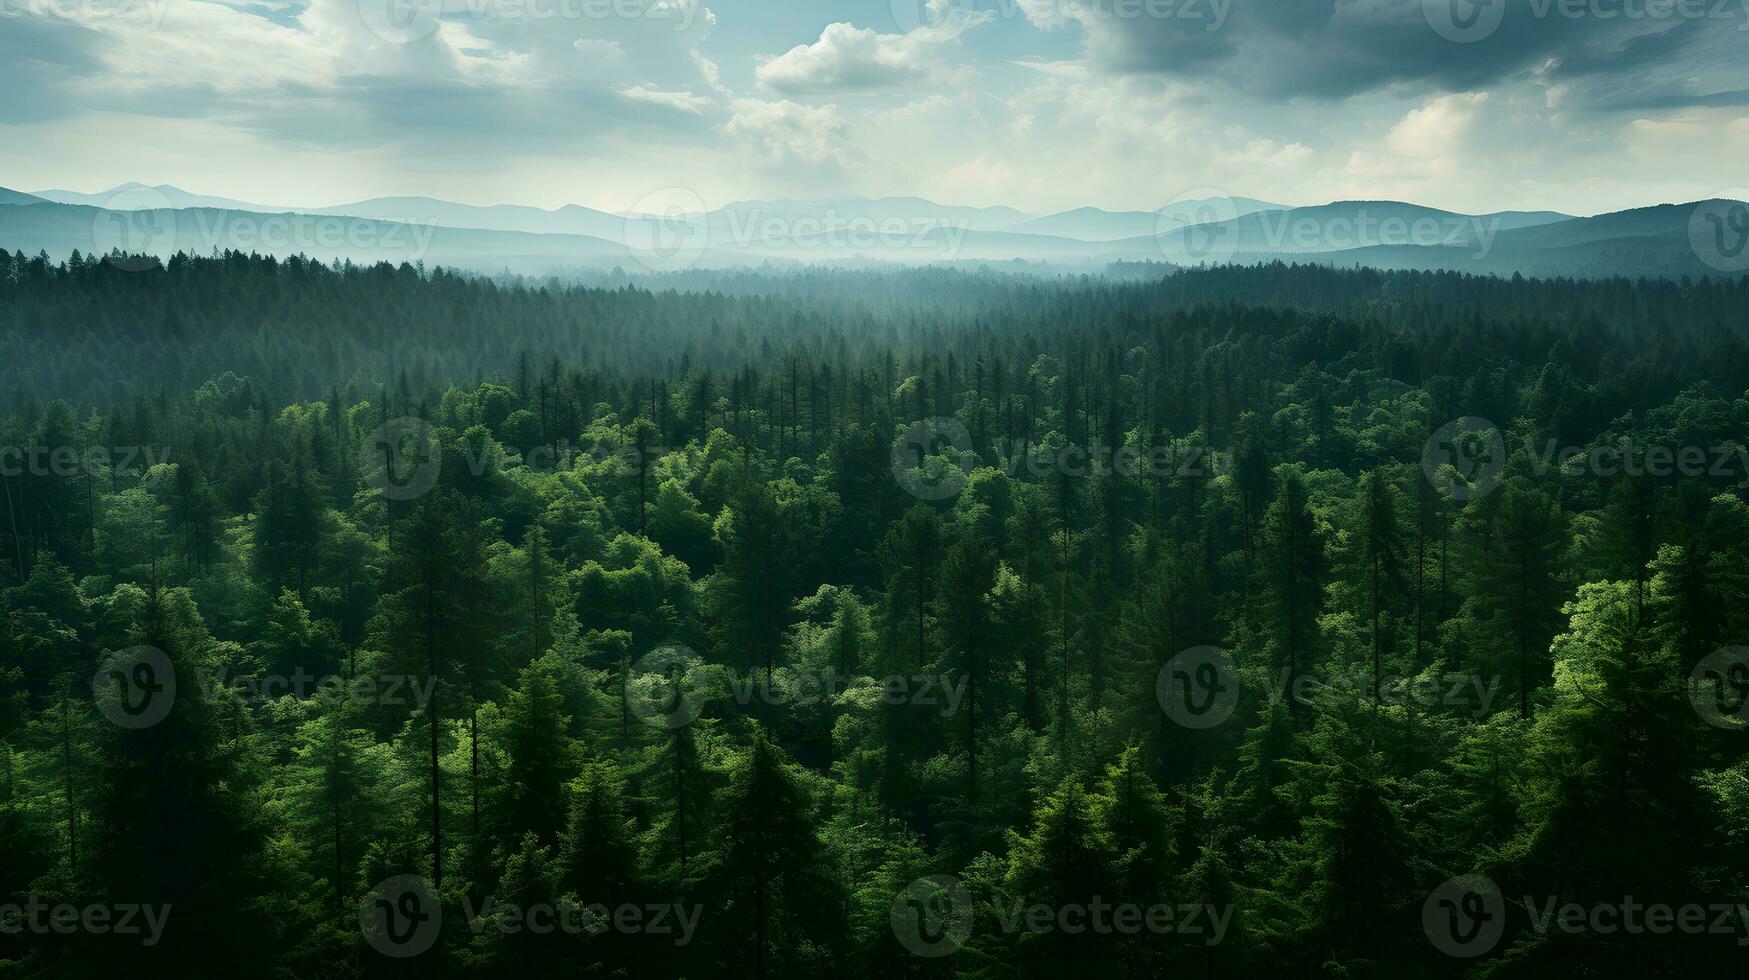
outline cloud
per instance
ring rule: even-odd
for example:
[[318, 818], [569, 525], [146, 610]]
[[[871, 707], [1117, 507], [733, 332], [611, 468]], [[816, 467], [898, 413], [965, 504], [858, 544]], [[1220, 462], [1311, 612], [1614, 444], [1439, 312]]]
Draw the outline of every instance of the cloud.
[[906, 34], [886, 34], [840, 22], [827, 25], [815, 43], [799, 45], [757, 67], [755, 75], [760, 86], [777, 92], [794, 94], [836, 91], [869, 91], [921, 82], [939, 76], [942, 71], [935, 39], [927, 35], [928, 27]]
[[1463, 93], [1440, 96], [1409, 112], [1391, 128], [1381, 144], [1356, 148], [1350, 155], [1346, 170], [1352, 176], [1365, 179], [1403, 181], [1448, 180], [1460, 176], [1465, 168], [1464, 158], [1470, 155], [1472, 136], [1481, 109], [1488, 101], [1488, 93]]
[[670, 108], [696, 115], [715, 107], [716, 103], [709, 98], [687, 91], [665, 91], [657, 90], [646, 85], [639, 85], [619, 91], [621, 95], [631, 100]]
[[1478, 108], [1489, 99], [1486, 92], [1448, 95], [1436, 98], [1420, 108], [1412, 110], [1392, 128], [1387, 139], [1387, 145], [1399, 155], [1413, 157], [1435, 156], [1461, 141], [1476, 117]]
[[723, 95], [729, 95], [729, 89], [720, 82], [720, 68], [715, 61], [702, 55], [698, 50], [693, 49], [689, 53], [702, 78], [709, 88]]
[[714, 18], [694, 0], [671, 4], [645, 2], [641, 17], [542, 16], [541, 11], [592, 10], [580, 5], [526, 5], [500, 16], [497, 7], [458, 7], [398, 44], [371, 21], [361, 0], [309, 0], [308, 5], [273, 2], [174, 3], [152, 18], [149, 0], [131, 0], [142, 16], [120, 16], [96, 4], [66, 5], [74, 20], [28, 6], [20, 16], [0, 20], [0, 82], [17, 73], [8, 92], [36, 97], [3, 100], [0, 119], [64, 119], [102, 112], [160, 119], [201, 118], [290, 147], [324, 147], [335, 150], [385, 148], [418, 168], [491, 166], [518, 153], [574, 152], [586, 156], [610, 149], [609, 136], [637, 134], [661, 142], [686, 132], [696, 141], [717, 141], [718, 103], [695, 92], [715, 87], [714, 66], [695, 53]]
[[1087, 205], [1145, 211], [1199, 186], [1282, 202], [1389, 196], [1467, 210], [1546, 206], [1578, 212], [1705, 196], [1742, 181], [1749, 74], [1737, 21], [1574, 20], [1555, 13], [1521, 22], [1532, 0], [1506, 0], [1506, 23], [1490, 38], [1458, 45], [1433, 32], [1419, 0], [919, 0], [920, 14], [871, 31], [846, 23], [850, 0], [828, 0], [817, 38], [791, 48], [790, 21], [756, 5], [737, 5], [718, 20], [696, 0], [635, 0], [637, 17], [548, 16], [541, 11], [603, 9], [591, 4], [483, 4], [444, 0], [445, 14], [411, 42], [395, 44], [369, 29], [360, 6], [401, 0], [124, 0], [156, 18], [103, 15], [105, 0], [16, 6], [24, 15], [0, 21], [0, 166], [13, 186], [102, 188], [133, 179], [276, 203], [321, 203], [398, 193], [623, 207], [662, 184], [692, 185], [721, 199], [846, 194], [923, 195], [955, 203], [1007, 204], [1037, 212]]
[[1465, 44], [1435, 29], [1442, 1], [1469, 5], [1469, 0], [1065, 0], [1067, 13], [1083, 27], [1086, 57], [1105, 70], [1120, 74], [1157, 75], [1204, 87], [1217, 87], [1263, 99], [1337, 100], [1402, 86], [1448, 92], [1486, 89], [1554, 63], [1557, 73], [1573, 74], [1600, 64], [1619, 79], [1654, 65], [1690, 67], [1745, 77], [1741, 51], [1744, 14], [1740, 6], [1706, 4], [1709, 11], [1723, 10], [1731, 16], [1682, 20], [1624, 16], [1568, 15], [1571, 5], [1534, 3], [1527, 0], [1492, 0], [1503, 19], [1494, 30]]
[[0, 102], [0, 125], [56, 118], [66, 112], [66, 97], [92, 82], [104, 69], [98, 53], [103, 41], [101, 33], [63, 18], [0, 19], [0, 90], [7, 94]]
[[578, 38], [573, 43], [573, 48], [587, 58], [602, 62], [617, 61], [625, 57], [625, 51], [617, 41], [595, 38]]
[[808, 106], [786, 100], [735, 99], [730, 103], [731, 117], [725, 127], [728, 134], [751, 147], [768, 163], [779, 164], [794, 161], [817, 164], [845, 164], [849, 162], [848, 127], [834, 105]]
[[1257, 138], [1246, 141], [1242, 148], [1226, 153], [1225, 160], [1228, 166], [1253, 172], [1283, 172], [1303, 167], [1314, 158], [1314, 152], [1307, 146], [1297, 141], [1283, 145], [1270, 138]]
[[1042, 30], [1051, 31], [1066, 27], [1074, 22], [1073, 6], [1058, 0], [1016, 0], [1020, 11], [1029, 23]]
[[1083, 79], [1090, 77], [1090, 71], [1084, 62], [1074, 61], [1014, 60], [1009, 63], [1019, 67], [1044, 74], [1068, 78]]
[[1749, 88], [1749, 60], [1742, 56], [1749, 41], [1749, 21], [1744, 21], [1746, 6], [1732, 7], [1709, 5], [1711, 12], [1736, 12], [1736, 23], [1723, 19], [1682, 20], [1672, 25], [1646, 28], [1552, 58], [1538, 74], [1551, 85], [1562, 85], [1573, 106], [1594, 112], [1631, 112], [1742, 105], [1741, 93]]

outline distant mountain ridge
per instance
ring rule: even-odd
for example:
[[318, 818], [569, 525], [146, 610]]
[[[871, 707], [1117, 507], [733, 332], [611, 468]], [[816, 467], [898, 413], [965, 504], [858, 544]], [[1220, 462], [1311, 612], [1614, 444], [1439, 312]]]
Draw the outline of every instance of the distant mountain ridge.
[[205, 207], [264, 212], [285, 212], [293, 209], [251, 204], [227, 198], [194, 194], [166, 184], [151, 186], [131, 181], [101, 192], [85, 193], [55, 189], [33, 192], [33, 196], [42, 200], [65, 204], [93, 206], [110, 210], [133, 210], [163, 208], [188, 208]]
[[[90, 206], [39, 202], [0, 206], [0, 248], [64, 257], [74, 252], [103, 255], [117, 250], [130, 255], [152, 255], [164, 260], [179, 252], [199, 254], [228, 250], [288, 256], [299, 254], [322, 261], [420, 263], [481, 271], [542, 275], [564, 267], [653, 267], [659, 256], [641, 255], [620, 242], [590, 236], [494, 231], [305, 212], [259, 212], [220, 208], [143, 209], [114, 211]], [[733, 268], [760, 264], [764, 259], [701, 248], [695, 261], [714, 267]]]
[[447, 227], [541, 234], [577, 234], [616, 239], [622, 237], [626, 218], [574, 204], [550, 211], [529, 206], [511, 205], [476, 206], [453, 203], [425, 197], [389, 197], [372, 199], [326, 208], [312, 209], [311, 213], [356, 216], [408, 222], [424, 222]]
[[1169, 258], [1229, 257], [1241, 253], [1288, 254], [1337, 251], [1380, 245], [1439, 247], [1494, 238], [1499, 232], [1542, 224], [1571, 220], [1571, 216], [1554, 212], [1501, 212], [1476, 216], [1394, 201], [1343, 201], [1322, 205], [1273, 211], [1259, 211], [1222, 221], [1186, 226], [1146, 240], [1114, 243], [1119, 249], [1159, 249]]
[[1221, 219], [1228, 215], [1239, 217], [1257, 212], [1290, 210], [1289, 206], [1242, 197], [1186, 199], [1174, 202], [1150, 212], [1136, 211], [1111, 211], [1090, 207], [1082, 207], [1028, 220], [1006, 230], [1074, 238], [1085, 241], [1114, 241], [1162, 233], [1175, 228]]
[[0, 188], [0, 248], [67, 253], [149, 252], [157, 255], [230, 249], [335, 260], [410, 262], [537, 275], [577, 268], [651, 270], [745, 267], [764, 263], [835, 264], [1032, 263], [1048, 271], [1099, 271], [1112, 262], [1186, 264], [1274, 260], [1550, 275], [1707, 275], [1733, 271], [1690, 231], [1698, 207], [1744, 207], [1726, 202], [1667, 204], [1583, 218], [1552, 211], [1509, 211], [1472, 215], [1397, 201], [1345, 201], [1296, 208], [1243, 197], [1177, 201], [1154, 212], [1079, 208], [1033, 218], [1013, 208], [947, 206], [916, 197], [738, 201], [713, 210], [667, 210], [660, 214], [618, 215], [573, 204], [552, 210], [518, 205], [467, 205], [426, 197], [385, 197], [314, 209], [283, 209], [134, 183], [96, 194], [52, 190], [31, 194]]
[[807, 200], [785, 199], [736, 201], [708, 213], [714, 223], [727, 223], [729, 216], [789, 219], [804, 217], [845, 222], [933, 221], [960, 224], [972, 230], [987, 231], [1008, 230], [1029, 219], [1029, 215], [1009, 207], [979, 207], [944, 205], [918, 197], [895, 197], [881, 198], [852, 197], [833, 199]]
[[1021, 222], [1010, 229], [1015, 232], [1032, 233], [1080, 239], [1086, 241], [1108, 241], [1153, 234], [1164, 224], [1174, 220], [1168, 216], [1153, 212], [1128, 211], [1114, 212], [1092, 207], [1082, 207]]

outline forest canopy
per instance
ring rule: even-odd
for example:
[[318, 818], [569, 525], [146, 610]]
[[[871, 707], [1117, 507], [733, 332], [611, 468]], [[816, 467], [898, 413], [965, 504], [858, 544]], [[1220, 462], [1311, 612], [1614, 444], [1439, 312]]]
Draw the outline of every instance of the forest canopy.
[[1692, 976], [1743, 964], [1749, 911], [1749, 279], [1575, 281], [1271, 264], [1044, 280], [983, 271], [745, 273], [613, 287], [223, 253], [156, 261], [0, 254], [0, 977], [96, 975], [99, 970], [308, 977], [571, 975], [612, 977], [1241, 976], [1399, 977]]

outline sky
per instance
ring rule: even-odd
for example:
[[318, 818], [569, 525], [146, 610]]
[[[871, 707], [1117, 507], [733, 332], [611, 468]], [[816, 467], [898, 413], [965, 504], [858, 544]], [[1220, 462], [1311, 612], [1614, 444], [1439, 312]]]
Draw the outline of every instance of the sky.
[[427, 195], [465, 203], [580, 204], [620, 212], [680, 194], [715, 208], [741, 199], [920, 196], [951, 205], [1006, 205], [1037, 214], [1083, 206], [1150, 211], [1176, 199], [1230, 194], [1289, 204], [1388, 198], [1471, 212], [1550, 209], [1583, 214], [1749, 192], [1749, 0], [547, 0], [0, 0], [0, 187], [95, 192], [130, 180], [286, 207], [328, 206], [380, 195]]

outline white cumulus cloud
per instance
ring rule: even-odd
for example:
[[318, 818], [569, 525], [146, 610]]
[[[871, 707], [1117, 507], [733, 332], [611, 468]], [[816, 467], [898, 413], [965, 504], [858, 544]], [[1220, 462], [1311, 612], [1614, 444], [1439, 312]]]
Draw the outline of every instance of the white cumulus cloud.
[[941, 57], [940, 28], [927, 27], [905, 34], [886, 34], [840, 22], [828, 25], [815, 43], [798, 45], [756, 67], [756, 79], [762, 87], [786, 94], [832, 91], [866, 91], [890, 88], [944, 78], [950, 73]]
[[848, 163], [848, 127], [833, 105], [809, 106], [786, 100], [734, 99], [730, 105], [732, 115], [725, 128], [729, 134], [754, 148], [769, 163], [784, 163], [792, 160], [810, 163]]

